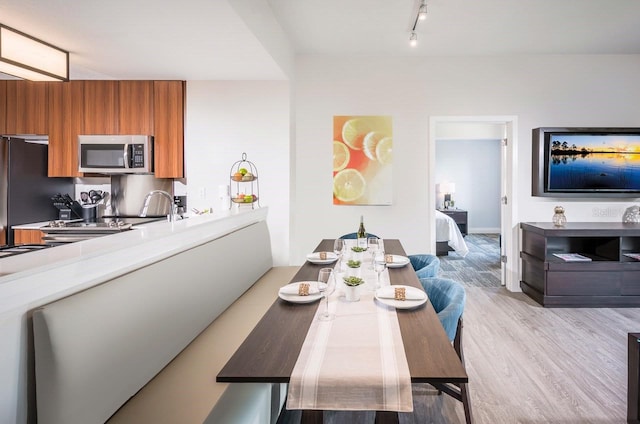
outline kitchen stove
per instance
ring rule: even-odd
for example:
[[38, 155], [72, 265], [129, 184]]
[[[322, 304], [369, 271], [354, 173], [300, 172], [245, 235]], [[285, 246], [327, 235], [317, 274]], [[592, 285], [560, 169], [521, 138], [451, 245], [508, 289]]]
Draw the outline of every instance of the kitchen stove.
[[53, 245], [62, 244], [85, 240], [126, 231], [131, 229], [132, 224], [117, 220], [113, 220], [106, 222], [94, 222], [88, 223], [81, 221], [64, 221], [59, 220], [52, 221], [46, 226], [40, 228], [45, 234], [43, 238], [44, 242], [48, 245]]

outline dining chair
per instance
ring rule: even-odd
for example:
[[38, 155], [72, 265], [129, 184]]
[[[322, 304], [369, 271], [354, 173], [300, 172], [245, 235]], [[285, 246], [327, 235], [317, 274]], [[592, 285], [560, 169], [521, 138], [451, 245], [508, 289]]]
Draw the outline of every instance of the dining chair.
[[[353, 232], [355, 233], [351, 233], [345, 234], [338, 238], [343, 239], [357, 239], [357, 233]], [[379, 238], [379, 237], [373, 234], [369, 233], [367, 233], [367, 237], [374, 237]]]
[[408, 257], [412, 266], [415, 271], [417, 276], [419, 279], [424, 278], [436, 277], [439, 271], [440, 261], [438, 257], [434, 255], [428, 254], [419, 254], [415, 255], [409, 255]]
[[[420, 282], [428, 296], [430, 302], [436, 312], [439, 319], [461, 362], [463, 367], [465, 366], [462, 344], [463, 322], [462, 316], [464, 311], [466, 299], [466, 294], [463, 286], [458, 282], [450, 279], [442, 278], [420, 278]], [[462, 402], [465, 414], [465, 420], [467, 424], [472, 424], [472, 414], [470, 400], [467, 383], [451, 384], [445, 383], [443, 384], [432, 384], [440, 393], [443, 392]]]

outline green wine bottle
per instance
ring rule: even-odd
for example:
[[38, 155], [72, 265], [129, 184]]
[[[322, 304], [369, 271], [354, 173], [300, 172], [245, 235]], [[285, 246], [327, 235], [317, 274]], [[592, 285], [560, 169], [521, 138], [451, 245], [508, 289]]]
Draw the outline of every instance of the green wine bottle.
[[367, 234], [364, 225], [363, 221], [363, 217], [361, 214], [360, 224], [357, 233], [357, 246], [359, 247], [366, 248], [367, 246]]

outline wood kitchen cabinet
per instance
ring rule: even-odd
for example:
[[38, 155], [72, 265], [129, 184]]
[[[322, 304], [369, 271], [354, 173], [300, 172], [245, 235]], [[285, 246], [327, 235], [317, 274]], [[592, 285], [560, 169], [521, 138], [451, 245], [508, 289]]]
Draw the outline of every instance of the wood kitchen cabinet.
[[136, 134], [147, 135], [154, 135], [154, 94], [153, 81], [118, 81], [118, 133], [124, 135]]
[[83, 116], [84, 134], [107, 135], [118, 134], [118, 116], [119, 94], [118, 81], [109, 80], [105, 81], [99, 80], [84, 80], [84, 111]]
[[35, 229], [14, 229], [14, 244], [18, 245], [21, 244], [43, 244], [43, 240], [44, 234], [42, 231]]
[[49, 144], [48, 155], [48, 177], [65, 177], [82, 176], [78, 171], [78, 162], [77, 139], [78, 135], [83, 133], [84, 85], [83, 81], [70, 81], [68, 82], [52, 82], [48, 84], [48, 112], [49, 116], [48, 125]]
[[154, 81], [154, 139], [155, 161], [155, 177], [160, 178], [182, 178], [184, 174], [184, 121], [185, 87], [185, 81]]
[[47, 134], [47, 83], [21, 80], [6, 80], [6, 123], [5, 134], [38, 134], [42, 135]]
[[0, 134], [7, 134], [6, 129], [6, 108], [7, 104], [6, 93], [6, 80], [0, 80]]
[[81, 134], [108, 135], [115, 134], [138, 134], [153, 135], [155, 142], [154, 166], [156, 178], [182, 178], [184, 174], [184, 115], [186, 87], [184, 81], [127, 81], [77, 80], [66, 82], [36, 82], [17, 80], [1, 80], [0, 85], [0, 134], [40, 134], [49, 136], [49, 177], [73, 177], [83, 175], [78, 172], [77, 137]]

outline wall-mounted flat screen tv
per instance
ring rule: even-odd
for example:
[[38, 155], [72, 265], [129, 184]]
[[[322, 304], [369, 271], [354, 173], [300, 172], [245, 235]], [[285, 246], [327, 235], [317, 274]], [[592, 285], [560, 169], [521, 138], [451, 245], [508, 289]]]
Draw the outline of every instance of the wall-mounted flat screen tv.
[[532, 196], [558, 197], [640, 197], [640, 128], [535, 128], [533, 133]]

